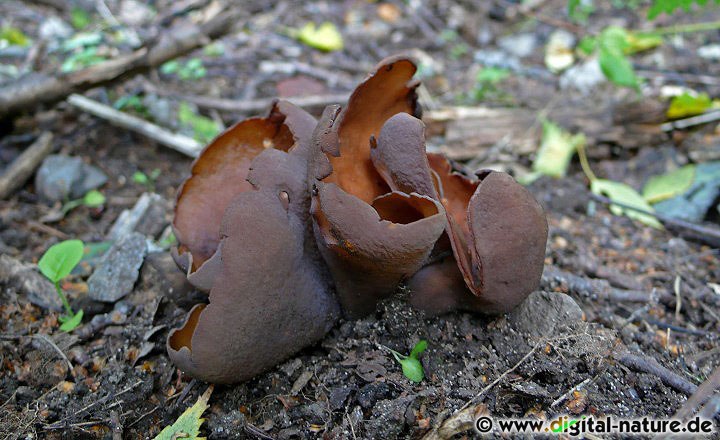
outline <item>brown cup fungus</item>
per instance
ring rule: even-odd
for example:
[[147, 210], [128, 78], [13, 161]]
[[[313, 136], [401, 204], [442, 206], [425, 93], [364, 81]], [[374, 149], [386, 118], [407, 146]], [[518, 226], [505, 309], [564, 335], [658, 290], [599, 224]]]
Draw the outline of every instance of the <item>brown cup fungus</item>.
[[481, 172], [475, 180], [455, 172], [445, 157], [425, 153], [424, 130], [416, 95], [415, 63], [401, 56], [385, 59], [354, 91], [345, 107], [328, 106], [319, 121], [288, 102], [276, 102], [266, 117], [247, 119], [228, 129], [205, 148], [192, 167], [192, 174], [179, 190], [173, 226], [179, 243], [173, 255], [194, 286], [209, 293], [209, 303], [193, 307], [182, 327], [171, 332], [167, 344], [170, 357], [185, 373], [212, 382], [226, 383], [246, 380], [268, 369], [299, 350], [320, 340], [341, 315], [358, 317], [374, 312], [377, 302], [389, 296], [406, 280], [411, 289], [409, 303], [432, 314], [461, 310], [500, 314], [515, 307], [540, 284], [548, 226], [541, 208], [531, 195], [504, 172]]

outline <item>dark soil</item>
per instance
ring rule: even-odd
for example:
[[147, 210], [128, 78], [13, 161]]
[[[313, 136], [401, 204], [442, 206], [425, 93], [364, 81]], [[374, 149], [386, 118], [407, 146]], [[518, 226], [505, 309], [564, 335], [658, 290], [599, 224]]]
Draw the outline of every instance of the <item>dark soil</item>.
[[[700, 385], [720, 364], [720, 295], [709, 286], [720, 279], [719, 250], [682, 237], [678, 231], [655, 230], [624, 217], [613, 216], [603, 205], [591, 202], [586, 179], [575, 163], [566, 179], [540, 179], [529, 187], [546, 209], [550, 231], [545, 264], [582, 277], [606, 279], [615, 288], [648, 293], [646, 302], [615, 301], [570, 289], [567, 283], [544, 279], [540, 290], [568, 294], [583, 310], [583, 320], [553, 320], [547, 333], [532, 332], [532, 323], [519, 323], [511, 316], [487, 317], [458, 313], [429, 319], [403, 302], [403, 290], [366, 319], [340, 322], [324, 340], [247, 383], [215, 387], [203, 430], [208, 438], [420, 438], [509, 370], [513, 370], [476, 400], [479, 409], [495, 417], [550, 418], [563, 414], [671, 417], [689, 396], [665, 384], [658, 376], [634, 370], [615, 360], [617, 353], [628, 352], [651, 358], [692, 384]], [[88, 272], [72, 276], [64, 286], [75, 306], [84, 308], [87, 322], [95, 315], [114, 312], [114, 321], [94, 333], [60, 333], [57, 313], [36, 307], [14, 289], [0, 287], [0, 438], [151, 438], [172, 422], [209, 386], [182, 375], [164, 353], [167, 332], [180, 324], [189, 308], [203, 297], [188, 286], [166, 252], [148, 256], [134, 291], [114, 306], [96, 303], [86, 297]], [[148, 81], [176, 96], [191, 94], [246, 99], [276, 96], [279, 82], [299, 75], [314, 78], [325, 93], [348, 92], [381, 57], [418, 47], [428, 55], [438, 73], [425, 81], [429, 91], [439, 105], [491, 105], [499, 102], [468, 102], [479, 66], [472, 58], [476, 51], [497, 48], [497, 39], [513, 33], [533, 33], [539, 48], [522, 63], [543, 70], [542, 48], [555, 25], [521, 14], [513, 2], [464, 2], [432, 0], [414, 10], [403, 2], [389, 2], [402, 12], [394, 23], [379, 19], [376, 2], [279, 2], [266, 6], [254, 1], [244, 30], [224, 38], [225, 54], [217, 59], [194, 53], [206, 61], [207, 77], [197, 81], [183, 81], [155, 72], [87, 93], [99, 101], [144, 91]], [[62, 104], [18, 119], [0, 135], [0, 166], [11, 162], [43, 128], [54, 132], [60, 153], [81, 157], [110, 176], [102, 191], [108, 199], [104, 209], [76, 208], [61, 222], [45, 224], [38, 220], [54, 208], [38, 200], [32, 181], [0, 206], [0, 251], [25, 262], [35, 262], [50, 245], [68, 237], [88, 242], [100, 242], [123, 209], [130, 208], [147, 188], [130, 179], [135, 171], [161, 170], [154, 189], [165, 201], [159, 222], [170, 224], [175, 191], [189, 172], [191, 159]], [[502, 103], [542, 110], [549, 100], [584, 109], [627, 98], [628, 93], [606, 83], [588, 98], [559, 88], [557, 78], [547, 72], [514, 77], [502, 85]], [[648, 165], [663, 162], [656, 156], [668, 151], [686, 161], [691, 147], [681, 137], [639, 149], [601, 144], [590, 154], [597, 174], [638, 184], [659, 171]], [[668, 61], [663, 71], [710, 75], [720, 73], [717, 66], [695, 56], [696, 47], [720, 40], [719, 33], [690, 34], [681, 45], [665, 44], [653, 53]], [[325, 55], [282, 35], [283, 26], [299, 27], [309, 20], [335, 22], [345, 37], [346, 49]], [[35, 39], [39, 22], [52, 15], [69, 21], [70, 8], [55, 9], [42, 2], [5, 1], [0, 4], [0, 24], [11, 23]], [[419, 339], [426, 339], [430, 347], [421, 357], [427, 379], [417, 385], [406, 379], [388, 349], [407, 354]], [[598, 5], [587, 29], [594, 32], [613, 22], [632, 28], [644, 26], [644, 12]], [[537, 11], [566, 23], [565, 1], [548, 1]], [[658, 24], [709, 20], [720, 15], [715, 9], [698, 16], [678, 14]], [[308, 74], [268, 69], [269, 62], [316, 67]], [[510, 151], [501, 156], [505, 163], [527, 165], [532, 157]], [[57, 57], [49, 54], [40, 67], [49, 71], [57, 67]], [[228, 124], [244, 115], [209, 113]], [[696, 87], [716, 97], [720, 82]], [[167, 10], [174, 2], [159, 0], [151, 3], [157, 11]], [[702, 135], [718, 144], [719, 133], [705, 128]], [[679, 276], [681, 304], [677, 307], [674, 285]], [[159, 24], [151, 21], [140, 34], [152, 32]], [[442, 34], [447, 28], [457, 31], [455, 38]], [[120, 1], [106, 1], [113, 12]], [[639, 63], [655, 63], [649, 54]]]

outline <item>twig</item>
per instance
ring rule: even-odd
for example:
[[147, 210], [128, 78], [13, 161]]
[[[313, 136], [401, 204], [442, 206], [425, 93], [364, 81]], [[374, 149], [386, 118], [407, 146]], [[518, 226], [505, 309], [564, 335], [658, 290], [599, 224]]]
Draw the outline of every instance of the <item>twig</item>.
[[179, 152], [191, 157], [197, 157], [203, 146], [198, 142], [191, 138], [183, 135], [171, 132], [157, 125], [136, 117], [117, 110], [111, 107], [77, 94], [73, 94], [68, 97], [67, 101], [72, 105], [84, 111], [106, 120], [116, 126], [137, 132]]
[[665, 123], [660, 126], [661, 130], [666, 131], [671, 131], [677, 129], [683, 129], [720, 120], [720, 110], [716, 111], [712, 111], [704, 113], [703, 114], [687, 118], [677, 120]]
[[[666, 224], [675, 227], [685, 229], [694, 233], [701, 239], [704, 237], [704, 240], [713, 243], [720, 242], [720, 229], [711, 226], [701, 225], [686, 221], [669, 217], [658, 213], [648, 211], [620, 202], [612, 200], [606, 197], [595, 194], [589, 194], [592, 199], [605, 204], [614, 205], [654, 217]], [[712, 239], [715, 241], [708, 241]]]
[[587, 378], [577, 385], [573, 387], [553, 402], [551, 403], [550, 408], [553, 408], [564, 401], [572, 395], [576, 391], [578, 391], [585, 387], [587, 384], [593, 380], [593, 378]]
[[[546, 266], [542, 275], [541, 282], [543, 286], [551, 288], [553, 283], [567, 284], [568, 290], [577, 294], [584, 295], [609, 300], [613, 302], [647, 302], [651, 300], [652, 296], [649, 292], [634, 290], [626, 290], [612, 287], [608, 281], [603, 279], [592, 279], [576, 275], [553, 266]], [[675, 298], [671, 295], [666, 293], [664, 294], [659, 294], [659, 299], [668, 302]]]
[[674, 415], [674, 418], [679, 419], [686, 420], [720, 388], [720, 368], [717, 368], [705, 382], [703, 382]]
[[29, 110], [43, 104], [51, 104], [64, 99], [69, 95], [144, 72], [174, 58], [178, 57], [206, 44], [210, 41], [225, 35], [237, 22], [244, 8], [228, 8], [228, 10], [198, 27], [177, 26], [167, 30], [154, 42], [138, 49], [131, 53], [78, 71], [62, 74], [55, 72], [29, 74], [0, 88], [0, 119], [25, 110]]
[[690, 395], [696, 392], [699, 387], [661, 365], [654, 359], [632, 354], [628, 352], [621, 352], [613, 357], [622, 364], [634, 370], [647, 373], [659, 377], [663, 383], [685, 394]]
[[262, 440], [275, 440], [275, 438], [264, 433], [260, 429], [249, 423], [245, 423], [244, 430], [247, 434]]
[[49, 338], [45, 335], [41, 333], [38, 333], [31, 336], [32, 338], [42, 340], [53, 348], [61, 357], [61, 358], [65, 360], [71, 373], [73, 369], [73, 365], [63, 351]]
[[5, 199], [21, 187], [33, 173], [45, 157], [49, 155], [53, 149], [52, 134], [49, 132], [43, 132], [27, 149], [10, 164], [4, 173], [0, 177], [0, 199]]

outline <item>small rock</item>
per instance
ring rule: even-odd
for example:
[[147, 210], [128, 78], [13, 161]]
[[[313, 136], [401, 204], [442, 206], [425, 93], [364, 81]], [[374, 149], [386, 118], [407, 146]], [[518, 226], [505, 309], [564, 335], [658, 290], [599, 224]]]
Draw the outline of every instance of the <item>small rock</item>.
[[50, 155], [43, 162], [36, 175], [35, 184], [38, 195], [45, 200], [53, 202], [79, 198], [89, 191], [103, 185], [107, 180], [107, 176], [96, 167], [86, 164], [78, 157], [72, 157], [60, 155]]
[[517, 331], [535, 337], [541, 337], [549, 335], [558, 327], [582, 320], [583, 312], [571, 297], [565, 294], [553, 292], [537, 291], [530, 294], [526, 300], [510, 313], [509, 321]]
[[186, 276], [177, 266], [171, 255], [167, 252], [149, 252], [141, 269], [141, 282], [144, 288], [160, 292], [169, 299], [182, 307], [189, 306], [202, 302], [202, 294], [199, 294], [187, 280]]
[[498, 46], [510, 54], [520, 58], [526, 57], [532, 54], [535, 50], [537, 46], [537, 40], [534, 34], [530, 33], [526, 33], [522, 34], [513, 34], [503, 37], [498, 40]]
[[345, 402], [350, 394], [356, 388], [343, 385], [344, 386], [333, 388], [330, 392], [328, 398], [328, 402], [331, 410], [335, 411], [341, 409], [345, 406]]
[[139, 270], [145, 258], [147, 247], [145, 236], [138, 233], [131, 233], [115, 243], [105, 255], [88, 281], [88, 295], [94, 300], [106, 302], [114, 302], [131, 292], [139, 274]]
[[712, 44], [704, 46], [697, 49], [697, 54], [702, 58], [710, 60], [720, 60], [720, 44]]
[[68, 38], [74, 33], [73, 28], [67, 23], [58, 17], [53, 16], [46, 19], [41, 23], [38, 32], [41, 39], [51, 42]]
[[72, 197], [77, 198], [81, 197], [89, 191], [98, 188], [106, 183], [108, 179], [106, 175], [97, 167], [83, 163], [82, 167], [83, 173], [83, 178], [72, 186]]
[[375, 404], [378, 400], [390, 398], [391, 396], [389, 384], [382, 382], [373, 382], [375, 383], [370, 383], [362, 387], [358, 392], [356, 396], [357, 402], [365, 409], [373, 408]]
[[7, 255], [0, 255], [0, 286], [5, 287], [11, 287], [15, 289], [20, 293], [27, 296], [27, 299], [33, 304], [47, 310], [62, 311], [63, 307], [61, 301], [56, 292], [53, 284], [49, 281], [31, 265], [27, 265]]
[[134, 27], [143, 25], [150, 22], [155, 16], [155, 11], [144, 3], [136, 0], [126, 0], [120, 3], [119, 19], [124, 23]]
[[571, 67], [564, 72], [560, 79], [559, 84], [562, 89], [575, 89], [586, 95], [593, 91], [598, 85], [607, 81], [605, 76], [602, 71], [597, 58], [592, 58], [582, 63]]

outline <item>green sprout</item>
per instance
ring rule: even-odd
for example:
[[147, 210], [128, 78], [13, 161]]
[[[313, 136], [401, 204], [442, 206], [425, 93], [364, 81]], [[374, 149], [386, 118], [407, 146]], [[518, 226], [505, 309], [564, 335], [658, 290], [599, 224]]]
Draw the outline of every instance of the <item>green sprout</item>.
[[162, 171], [158, 168], [156, 168], [151, 171], [149, 175], [139, 170], [132, 174], [132, 179], [134, 183], [145, 186], [150, 192], [154, 192], [156, 182]]
[[402, 368], [404, 376], [413, 382], [420, 383], [424, 378], [424, 371], [421, 363], [419, 360], [419, 355], [427, 349], [428, 344], [426, 340], [420, 340], [413, 348], [411, 352], [408, 356], [403, 355], [391, 349], [388, 349], [400, 364]]
[[64, 241], [51, 246], [40, 259], [38, 266], [42, 274], [46, 277], [54, 284], [56, 291], [62, 302], [65, 310], [65, 315], [60, 315], [59, 320], [61, 323], [60, 329], [65, 332], [69, 332], [79, 326], [83, 317], [83, 310], [79, 310], [76, 314], [72, 309], [67, 299], [60, 286], [60, 281], [71, 273], [72, 271], [82, 259], [84, 251], [84, 243], [80, 240], [75, 239]]
[[105, 203], [106, 199], [104, 195], [100, 192], [96, 190], [91, 190], [85, 194], [82, 198], [70, 201], [64, 204], [62, 208], [63, 217], [70, 211], [80, 206], [86, 206], [90, 208], [96, 208], [101, 206]]

